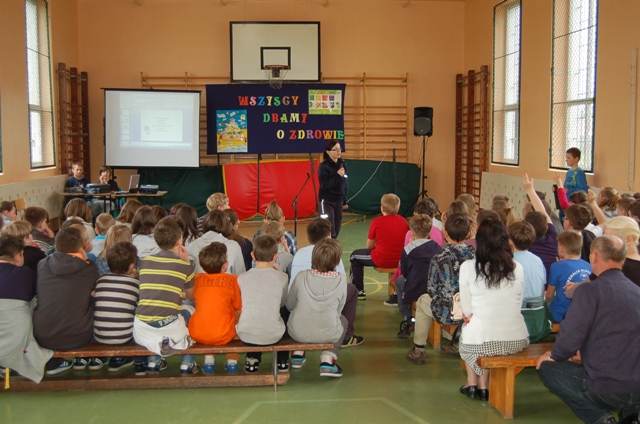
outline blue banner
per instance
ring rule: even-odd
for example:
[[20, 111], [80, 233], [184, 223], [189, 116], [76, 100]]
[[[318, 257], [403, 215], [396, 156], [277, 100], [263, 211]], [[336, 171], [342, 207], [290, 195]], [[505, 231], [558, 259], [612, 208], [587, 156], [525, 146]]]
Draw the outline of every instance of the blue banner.
[[277, 90], [266, 84], [226, 84], [206, 85], [207, 119], [207, 154], [240, 153], [312, 153], [323, 152], [326, 141], [337, 140], [344, 150], [344, 84], [286, 84]]

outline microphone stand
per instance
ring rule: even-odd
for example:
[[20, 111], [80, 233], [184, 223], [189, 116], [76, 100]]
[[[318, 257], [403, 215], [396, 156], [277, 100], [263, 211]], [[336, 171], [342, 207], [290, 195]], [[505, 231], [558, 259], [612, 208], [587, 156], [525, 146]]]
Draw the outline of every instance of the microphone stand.
[[306, 172], [306, 178], [299, 190], [295, 196], [292, 202], [292, 207], [294, 211], [294, 236], [297, 237], [297, 232], [298, 210], [298, 204], [299, 198], [303, 191], [306, 185], [311, 177], [310, 173]]

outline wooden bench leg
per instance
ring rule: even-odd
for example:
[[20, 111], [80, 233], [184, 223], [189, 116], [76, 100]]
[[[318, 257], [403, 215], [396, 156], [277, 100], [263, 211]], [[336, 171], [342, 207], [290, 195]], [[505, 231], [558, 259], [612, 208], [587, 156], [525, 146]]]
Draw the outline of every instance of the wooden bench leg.
[[441, 324], [434, 319], [433, 318], [432, 322], [427, 341], [427, 343], [431, 344], [434, 350], [440, 350], [441, 346], [442, 332], [441, 334], [442, 329]]
[[393, 273], [389, 273], [388, 276], [388, 295], [391, 296], [395, 294], [396, 294], [396, 290], [395, 283], [393, 280]]
[[521, 369], [511, 367], [507, 368], [495, 368], [490, 370], [489, 389], [489, 404], [498, 410], [505, 419], [512, 419], [514, 415], [515, 383], [515, 378]]
[[272, 363], [273, 367], [274, 392], [277, 392], [278, 380], [277, 382], [278, 377], [277, 356], [278, 351], [277, 353], [274, 349], [274, 351], [272, 351], [273, 357]]

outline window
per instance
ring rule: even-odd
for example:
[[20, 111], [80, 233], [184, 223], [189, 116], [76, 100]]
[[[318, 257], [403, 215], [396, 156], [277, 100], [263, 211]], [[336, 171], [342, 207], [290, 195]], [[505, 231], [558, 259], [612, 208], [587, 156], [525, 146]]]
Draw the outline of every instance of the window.
[[521, 31], [521, 5], [520, 0], [507, 0], [494, 7], [494, 54], [493, 67], [494, 71], [493, 94], [493, 123], [492, 162], [506, 164], [515, 165], [519, 164], [520, 82], [520, 53]]
[[53, 123], [51, 81], [51, 73], [47, 2], [43, 0], [26, 0], [26, 45], [28, 92], [30, 165], [32, 169], [51, 166], [55, 166], [55, 154], [53, 130]]
[[598, 0], [554, 0], [553, 53], [552, 82], [552, 112], [550, 145], [551, 149], [550, 166], [554, 168], [565, 168], [565, 153], [568, 148], [575, 147], [581, 149], [581, 167], [587, 171], [593, 171], [596, 78], [597, 43], [597, 22]]

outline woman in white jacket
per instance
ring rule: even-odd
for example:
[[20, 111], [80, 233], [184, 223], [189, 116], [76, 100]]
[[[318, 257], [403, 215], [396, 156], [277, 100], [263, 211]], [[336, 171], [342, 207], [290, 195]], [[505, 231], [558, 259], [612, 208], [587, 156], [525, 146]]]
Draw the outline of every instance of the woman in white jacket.
[[522, 267], [513, 258], [506, 229], [499, 219], [490, 217], [480, 224], [476, 237], [477, 246], [475, 259], [465, 261], [460, 268], [460, 299], [464, 318], [459, 349], [461, 358], [465, 361], [467, 374], [467, 384], [460, 388], [461, 393], [473, 399], [488, 400], [488, 373], [477, 365], [477, 360], [481, 357], [513, 354], [522, 350], [528, 346], [528, 332], [520, 309], [522, 304], [524, 275]]

